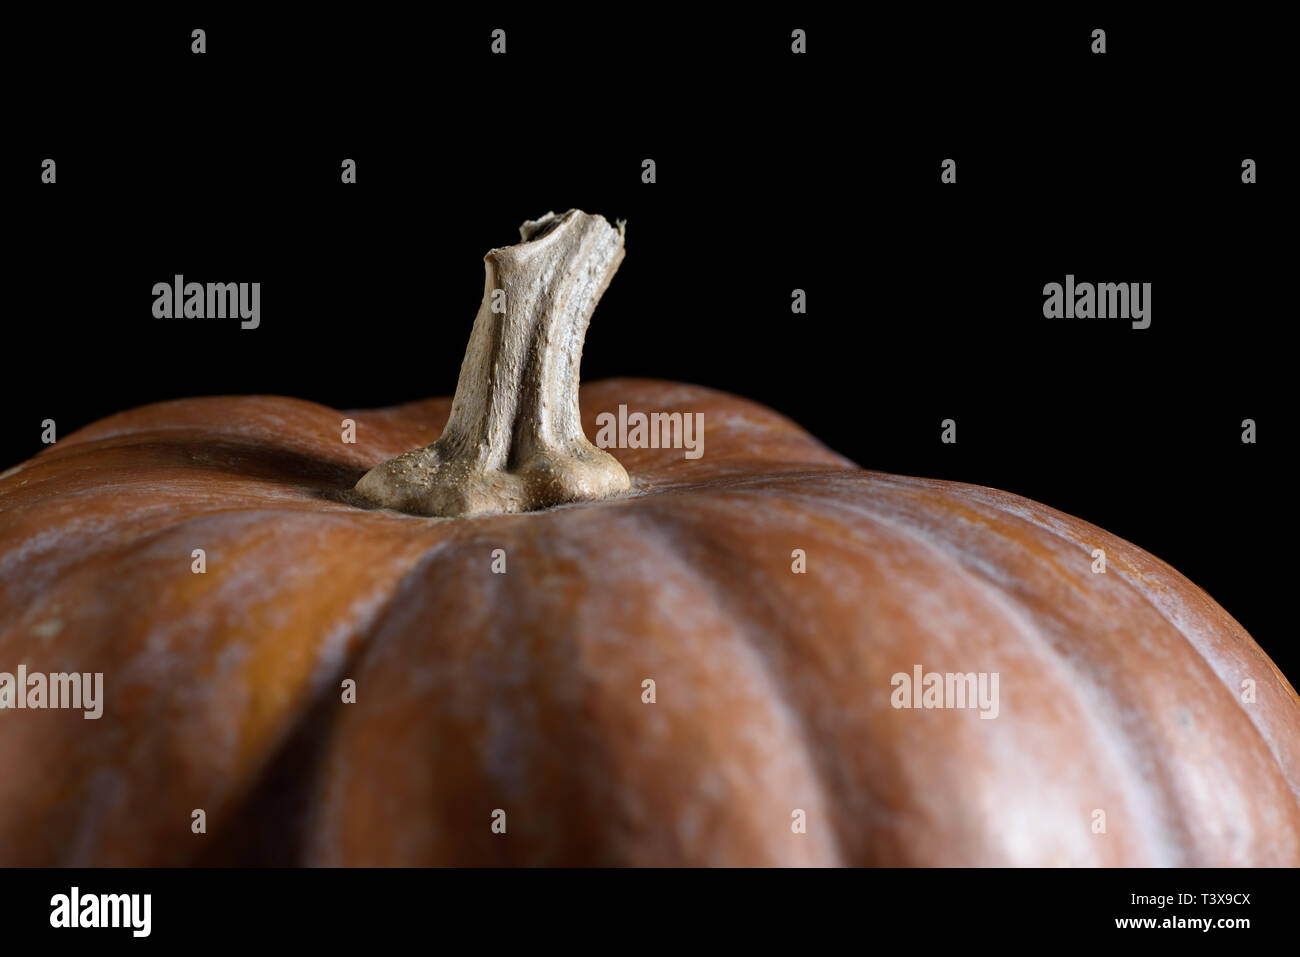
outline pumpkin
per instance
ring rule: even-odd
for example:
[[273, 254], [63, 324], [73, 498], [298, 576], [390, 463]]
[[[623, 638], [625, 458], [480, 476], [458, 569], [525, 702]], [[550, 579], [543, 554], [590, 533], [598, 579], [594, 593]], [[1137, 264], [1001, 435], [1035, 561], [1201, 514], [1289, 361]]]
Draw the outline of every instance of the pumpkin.
[[[92, 721], [76, 710], [0, 710], [0, 864], [656, 865], [1293, 865], [1300, 862], [1300, 699], [1252, 638], [1206, 594], [1158, 559], [1097, 527], [1005, 491], [860, 469], [772, 410], [702, 387], [627, 378], [577, 386], [586, 321], [623, 255], [623, 228], [573, 210], [525, 224], [521, 244], [489, 253], [487, 286], [455, 397], [348, 414], [289, 397], [200, 397], [142, 407], [92, 424], [0, 476], [0, 671], [103, 673], [103, 715]], [[586, 439], [617, 408], [703, 416], [708, 438], [699, 459], [672, 448], [597, 448]], [[997, 710], [926, 706], [898, 681], [921, 672], [998, 675]], [[356, 444], [340, 441], [343, 418], [355, 420]], [[1095, 548], [1106, 550], [1106, 573], [1092, 572]]]

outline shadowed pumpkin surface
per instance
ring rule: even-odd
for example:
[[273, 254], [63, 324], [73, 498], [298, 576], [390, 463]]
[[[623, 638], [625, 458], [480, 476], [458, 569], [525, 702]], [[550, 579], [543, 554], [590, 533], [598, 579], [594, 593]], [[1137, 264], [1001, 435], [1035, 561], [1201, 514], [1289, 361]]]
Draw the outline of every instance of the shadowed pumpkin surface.
[[[674, 449], [611, 450], [633, 479], [632, 495], [523, 514], [436, 520], [350, 505], [344, 493], [376, 462], [435, 440], [447, 418], [450, 399], [356, 413], [357, 444], [340, 442], [341, 412], [300, 400], [259, 396], [181, 400], [136, 409], [89, 426], [0, 477], [0, 671], [104, 672], [104, 717], [85, 721], [80, 711], [0, 711], [0, 865], [249, 863], [476, 864], [1282, 865], [1300, 863], [1300, 699], [1258, 646], [1211, 598], [1161, 561], [1096, 527], [1017, 496], [981, 487], [862, 471], [771, 410], [712, 390], [645, 380], [611, 380], [581, 387], [582, 424], [590, 437], [601, 410], [704, 412], [705, 456], [691, 462]], [[1000, 673], [999, 713], [891, 708], [891, 675], [924, 670]], [[208, 834], [190, 833], [194, 808], [206, 810]], [[1094, 548], [1106, 549], [1107, 574], [1090, 573]], [[339, 701], [344, 678], [357, 681], [356, 704]], [[192, 550], [205, 549], [207, 574], [191, 573]], [[493, 810], [507, 812], [507, 834], [490, 832]], [[807, 834], [791, 833], [792, 810], [807, 813]], [[791, 573], [794, 548], [806, 551], [807, 574]], [[1242, 680], [1256, 681], [1257, 702], [1241, 701]], [[1107, 833], [1092, 833], [1093, 810], [1105, 810]], [[505, 550], [507, 574], [491, 572], [496, 548]], [[656, 703], [642, 703], [644, 679], [656, 681]]]

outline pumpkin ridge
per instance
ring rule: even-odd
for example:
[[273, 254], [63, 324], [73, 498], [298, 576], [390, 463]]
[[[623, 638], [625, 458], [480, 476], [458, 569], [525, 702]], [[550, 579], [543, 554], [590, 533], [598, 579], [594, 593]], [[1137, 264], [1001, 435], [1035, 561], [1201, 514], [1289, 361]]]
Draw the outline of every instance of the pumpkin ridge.
[[[1143, 603], [1151, 608], [1199, 656], [1228, 692], [1238, 708], [1260, 732], [1264, 743], [1276, 754], [1272, 738], [1256, 725], [1254, 714], [1237, 699], [1236, 690], [1218, 665], [1190, 636], [1187, 629], [1172, 618], [1167, 608], [1155, 600], [1149, 591], [1139, 586], [1141, 574], [1135, 576], [1134, 559], [1153, 562], [1156, 571], [1168, 577], [1181, 593], [1176, 598], [1186, 605], [1193, 596], [1201, 610], [1211, 613], [1217, 612], [1225, 619], [1233, 639], [1231, 646], [1266, 668], [1277, 678], [1281, 695], [1290, 700], [1300, 715], [1300, 696], [1240, 623], [1200, 587], [1167, 562], [1138, 545], [1085, 520], [1010, 492], [981, 486], [972, 486], [979, 494], [962, 493], [966, 502], [984, 506], [1013, 524], [1032, 527], [1070, 545], [1076, 546], [1080, 543], [1069, 536], [1074, 533], [1080, 539], [1091, 538], [1106, 544], [1108, 557], [1116, 553], [1126, 560], [1121, 563], [1110, 562], [1107, 568], [1117, 570], [1118, 576]], [[1151, 583], [1151, 591], [1171, 592], [1163, 583]], [[1291, 785], [1300, 799], [1300, 785]]]
[[[856, 503], [848, 503], [830, 496], [807, 495], [802, 489], [783, 489], [783, 502], [798, 501], [807, 512], [819, 515], [845, 511], [867, 520], [899, 537], [914, 542], [927, 553], [937, 558], [942, 566], [950, 569], [1015, 623], [1018, 629], [1044, 652], [1039, 657], [1055, 666], [1066, 678], [1078, 678], [1079, 670], [1043, 633], [1034, 615], [1022, 608], [993, 581], [967, 565], [931, 537]], [[1104, 738], [1105, 746], [1097, 754], [1107, 768], [1120, 769], [1134, 765], [1135, 749], [1121, 730], [1108, 720], [1104, 722], [1111, 731]], [[1061, 683], [1075, 692], [1072, 696], [1080, 713], [1095, 721], [1104, 709], [1104, 694], [1079, 694], [1079, 682], [1066, 680]], [[1170, 849], [1179, 845], [1165, 833], [1150, 837], [1153, 828], [1137, 829], [1153, 841], [1152, 850], [1170, 857]], [[1133, 796], [1123, 775], [1117, 775], [1123, 783], [1126, 806], [1140, 808], [1148, 803]], [[707, 530], [703, 532], [725, 545], [726, 540]], [[1090, 678], [1085, 684], [1094, 691], [1098, 683]]]
[[[1181, 763], [1178, 759], [1178, 752], [1176, 748], [1157, 747], [1153, 748], [1138, 748], [1139, 752], [1152, 752], [1158, 756], [1160, 765], [1164, 770], [1158, 777], [1160, 784], [1158, 791], [1166, 797], [1162, 804], [1169, 809], [1182, 807], [1177, 799], [1181, 792], [1177, 775], [1178, 768]], [[1277, 758], [1277, 754], [1268, 739], [1246, 712], [1243, 716], [1242, 726], [1249, 727], [1254, 736], [1258, 739], [1273, 760], [1265, 763], [1270, 772], [1276, 773], [1288, 791], [1292, 791], [1291, 783], [1282, 763]], [[999, 516], [1005, 515], [1010, 524], [1032, 528], [1043, 534], [1072, 546], [1077, 546], [1078, 542], [1074, 542], [1058, 531], [1043, 527], [1014, 512], [1009, 512], [993, 507], [994, 513]], [[1167, 631], [1182, 644], [1189, 644], [1187, 636], [1153, 605], [1139, 589], [1135, 589], [1131, 582], [1125, 581], [1126, 589], [1137, 592], [1144, 605], [1167, 626]], [[1216, 686], [1235, 700], [1235, 693], [1228, 687], [1212, 664], [1198, 650], [1198, 658], [1203, 664], [1206, 671], [1215, 678]], [[1176, 822], [1174, 830], [1187, 830], [1188, 826], [1185, 822], [1189, 818], [1196, 818], [1200, 815], [1191, 809], [1181, 810], [1178, 817], [1183, 819]], [[1146, 722], [1141, 722], [1134, 727], [1143, 734], [1140, 740], [1158, 745], [1164, 743], [1164, 737], [1149, 738], [1146, 734]], [[853, 510], [863, 510], [875, 513], [867, 506], [832, 500], [830, 504], [832, 508], [849, 508]], [[1108, 608], [1086, 590], [1081, 593], [1086, 595], [1088, 602], [1101, 611], [1103, 620]], [[1133, 549], [1137, 548], [1124, 540], [1098, 529], [1106, 538]], [[916, 496], [908, 496], [915, 498], [917, 511], [924, 511], [925, 502]], [[1186, 843], [1181, 841], [1164, 842], [1167, 847], [1181, 847]], [[1127, 735], [1133, 734], [1122, 729], [1117, 733], [1124, 739], [1127, 751]], [[1000, 540], [1006, 542], [1012, 541], [1010, 536], [999, 535]], [[1293, 838], [1300, 835], [1292, 821]], [[1102, 687], [1094, 680], [1089, 680], [1089, 685], [1093, 687]], [[973, 510], [986, 520], [990, 517], [985, 513]], [[877, 521], [890, 522], [887, 518], [877, 515]], [[1140, 762], [1129, 762], [1127, 766], [1134, 767], [1140, 766]], [[897, 486], [910, 492], [912, 487], [901, 485]], [[962, 484], [944, 482], [948, 486], [959, 486]], [[1234, 713], [1245, 710], [1235, 705]], [[1193, 853], [1200, 855], [1200, 848], [1193, 848]], [[936, 547], [942, 552], [942, 543], [937, 543]], [[1102, 689], [1103, 695], [1110, 696], [1109, 691]], [[990, 532], [997, 534], [996, 528], [989, 528]], [[1107, 721], [1107, 727], [1115, 727], [1113, 723]], [[958, 554], [964, 554], [963, 550], [957, 547]], [[1030, 613], [1035, 618], [1039, 617], [1030, 609]], [[940, 480], [923, 480], [927, 483]], [[976, 567], [976, 574], [983, 574]], [[1002, 492], [1002, 496], [1014, 494]], [[1193, 827], [1192, 833], [1200, 833]], [[1123, 712], [1123, 707], [1115, 709]], [[996, 587], [997, 582], [990, 582]]]
[[[952, 568], [1012, 619], [1022, 625], [1022, 630], [1070, 680], [1062, 683], [1074, 692], [1073, 698], [1080, 710], [1096, 724], [1106, 728], [1104, 753], [1112, 769], [1141, 767], [1140, 755], [1147, 749], [1133, 745], [1131, 732], [1113, 717], [1124, 712], [1102, 682], [1072, 661], [1039, 624], [1040, 614], [1022, 606], [993, 579], [976, 567], [967, 564], [961, 552], [945, 548], [943, 541], [881, 512], [859, 504], [826, 499], [820, 502], [834, 510], [847, 510], [862, 515], [923, 547], [946, 567]], [[1123, 784], [1127, 806], [1140, 810], [1154, 806], [1158, 809], [1149, 813], [1148, 820], [1134, 830], [1147, 838], [1154, 856], [1166, 860], [1155, 866], [1167, 866], [1178, 857], [1177, 822], [1170, 821], [1168, 810], [1174, 803], [1167, 798], [1176, 790], [1175, 783], [1162, 774], [1153, 780], [1144, 773], [1140, 799], [1133, 799], [1130, 780], [1124, 774], [1116, 774]], [[1166, 799], [1152, 803], [1149, 796], [1153, 790]]]
[[[781, 710], [787, 714], [811, 758], [811, 769], [819, 803], [832, 812], [828, 816], [832, 844], [837, 853], [836, 866], [854, 866], [854, 862], [844, 860], [843, 851], [848, 843], [841, 831], [840, 821], [848, 815], [842, 805], [841, 788], [830, 784], [836, 779], [835, 770], [815, 734], [802, 698], [792, 687], [790, 679], [772, 659], [772, 645], [785, 650], [790, 644], [790, 638], [767, 625], [762, 618], [747, 611], [743, 601], [737, 601], [729, 582], [718, 575], [718, 566], [702, 559], [690, 557], [683, 545], [692, 536], [730, 551], [727, 536], [716, 534], [708, 523], [685, 522], [670, 509], [658, 510], [653, 522], [642, 522], [649, 534], [660, 540], [666, 553], [710, 584], [709, 590], [730, 618], [738, 623], [736, 633], [752, 654], [764, 674], [766, 682], [774, 691]], [[719, 492], [718, 498], [725, 498], [732, 487], [714, 488]], [[756, 635], [764, 636], [766, 642], [756, 639]]]
[[[295, 397], [272, 394], [243, 394], [188, 397], [153, 402], [127, 409], [88, 424], [61, 438], [54, 444], [42, 449], [28, 461], [57, 457], [56, 452], [91, 441], [136, 435], [142, 426], [164, 432], [201, 428], [212, 429], [213, 421], [264, 427], [264, 434], [256, 437], [273, 439], [288, 434], [281, 425], [267, 419], [291, 412], [319, 415], [324, 413], [330, 424], [330, 434], [337, 421], [337, 411], [320, 403]], [[217, 434], [234, 438], [250, 438], [248, 433], [232, 428]]]
[[[364, 467], [315, 457], [287, 449], [268, 450], [251, 444], [220, 442], [194, 442], [193, 447], [209, 454], [227, 453], [238, 456], [248, 453], [248, 457], [240, 460], [238, 468], [223, 467], [215, 462], [196, 461], [189, 445], [158, 441], [140, 442], [131, 441], [104, 446], [82, 447], [49, 464], [60, 464], [107, 452], [139, 453], [142, 457], [160, 451], [189, 458], [184, 462], [155, 459], [143, 463], [140, 470], [118, 469], [108, 471], [93, 464], [83, 470], [96, 473], [93, 477], [96, 483], [82, 488], [60, 489], [58, 495], [62, 499], [80, 496], [112, 495], [158, 482], [141, 471], [193, 467], [193, 475], [174, 481], [178, 486], [186, 480], [200, 481], [214, 472], [253, 486], [272, 486], [301, 490], [303, 500], [315, 500], [319, 491], [333, 492]], [[38, 484], [26, 490], [30, 493], [42, 482], [37, 463], [28, 482], [35, 479]], [[53, 478], [66, 480], [66, 475], [57, 471]], [[37, 498], [33, 505], [46, 505], [45, 501]], [[341, 499], [327, 498], [328, 502], [340, 503]], [[285, 460], [283, 465], [277, 464], [277, 459]], [[226, 490], [221, 494], [231, 494], [234, 490]]]
[[343, 677], [356, 674], [395, 605], [401, 600], [427, 565], [434, 563], [440, 553], [463, 543], [454, 531], [421, 552], [399, 578], [385, 587], [386, 601], [372, 609], [365, 622], [356, 626], [344, 653], [326, 676], [315, 674], [311, 680], [316, 687], [305, 692], [295, 714], [286, 715], [279, 737], [269, 743], [259, 767], [246, 773], [244, 789], [226, 803], [232, 809], [223, 819], [223, 830], [216, 833], [213, 850], [203, 856], [203, 866], [311, 866], [310, 845], [324, 811], [321, 798], [331, 752], [336, 744], [334, 732], [343, 715], [336, 698]]
[[[654, 631], [645, 647], [655, 649], [644, 672], [632, 645], [620, 657], [623, 677], [657, 674], [666, 689], [668, 668], [689, 688], [672, 694], [712, 699], [718, 689], [691, 664], [689, 648], [710, 649], [710, 643], [682, 625], [676, 610], [727, 628], [726, 656], [710, 658], [709, 674], [723, 675], [733, 654], [746, 670], [742, 706], [763, 708], [756, 722], [782, 732], [785, 752], [805, 775], [805, 751], [783, 711], [772, 721], [772, 694], [754, 698], [751, 679], [768, 691], [768, 677], [710, 589], [646, 532], [646, 518], [636, 511], [590, 509], [573, 523], [553, 513], [543, 521], [525, 521], [525, 516], [498, 516], [502, 531], [472, 536], [445, 575], [432, 568], [414, 591], [415, 606], [390, 609], [391, 641], [371, 645], [373, 669], [358, 676], [368, 687], [386, 690], [347, 714], [349, 723], [336, 754], [341, 767], [335, 779], [347, 789], [327, 811], [348, 833], [341, 844], [335, 828], [322, 828], [329, 863], [512, 864], [663, 864], [679, 866], [798, 863], [828, 854], [825, 835], [792, 847], [755, 810], [754, 780], [778, 781], [753, 747], [733, 751], [746, 730], [739, 723], [701, 724], [697, 708], [664, 702], [672, 740], [649, 734], [645, 758], [636, 751], [647, 722], [660, 712], [643, 704], [635, 684], [610, 683], [610, 668], [596, 665], [615, 652], [609, 641], [633, 642]], [[375, 777], [363, 743], [379, 740], [386, 727], [424, 725], [397, 753], [425, 756], [430, 739], [456, 741], [448, 750], [461, 749], [491, 711], [502, 728], [522, 721], [512, 749], [525, 758], [527, 791], [501, 772], [502, 755], [489, 759], [477, 740], [468, 806], [513, 808], [526, 796], [529, 817], [552, 819], [539, 843], [535, 828], [519, 847], [480, 843], [477, 825], [463, 825], [465, 800], [443, 804], [443, 791], [466, 784], [435, 784], [455, 769], [440, 756], [414, 790], [401, 794], [402, 826], [362, 844], [364, 820], [376, 818], [359, 782]], [[440, 576], [451, 593], [508, 587], [503, 606], [484, 615], [493, 637], [476, 625], [438, 657], [436, 692], [401, 677], [424, 648], [443, 644], [447, 631], [425, 638], [430, 617], [449, 627], [439, 609], [460, 602], [438, 596]], [[510, 553], [511, 573], [501, 582], [481, 570], [479, 556], [488, 542], [500, 543]], [[681, 838], [675, 820], [696, 804], [714, 815], [706, 837]], [[430, 792], [438, 797], [437, 840], [423, 845], [409, 833], [426, 825], [408, 820], [428, 804]], [[592, 606], [614, 599], [651, 609], [615, 628]], [[638, 571], [644, 560], [690, 591], [669, 599]], [[728, 787], [721, 803], [705, 781], [718, 767]], [[624, 805], [629, 788], [642, 797], [646, 814], [639, 818]], [[518, 644], [525, 639], [535, 648], [525, 658], [527, 670], [514, 674]], [[560, 587], [574, 589], [571, 597], [555, 595], [546, 585], [558, 576]], [[603, 825], [586, 821], [593, 808], [599, 808]], [[591, 734], [592, 751], [572, 750]], [[468, 679], [486, 666], [493, 670], [476, 683]], [[578, 625], [556, 612], [574, 608]], [[547, 557], [559, 557], [566, 570], [558, 573]], [[451, 674], [439, 667], [444, 660], [456, 663]]]
[[[251, 661], [262, 654], [245, 621], [223, 635], [217, 622], [206, 618], [214, 599], [238, 585], [230, 578], [190, 583], [188, 552], [178, 553], [181, 571], [164, 581], [164, 592], [198, 583], [206, 593], [198, 607], [199, 620], [188, 626], [185, 617], [175, 617], [161, 635], [190, 637], [183, 642], [168, 641], [161, 654], [151, 646], [152, 625], [145, 633], [136, 633], [136, 618], [126, 603], [136, 588], [150, 588], [147, 577], [121, 576], [120, 569], [140, 566], [169, 536], [187, 540], [185, 525], [236, 523], [219, 534], [209, 533], [198, 536], [228, 547], [248, 541], [241, 528], [265, 528], [265, 515], [257, 510], [233, 510], [189, 516], [139, 536], [127, 529], [108, 560], [101, 555], [58, 570], [54, 586], [42, 589], [38, 605], [30, 605], [0, 632], [0, 645], [28, 654], [39, 647], [22, 627], [38, 620], [44, 609], [76, 609], [91, 596], [109, 610], [72, 614], [52, 647], [53, 662], [69, 658], [91, 663], [90, 671], [103, 670], [129, 697], [130, 727], [148, 726], [152, 715], [175, 714], [178, 707], [190, 714], [171, 731], [149, 732], [141, 740], [148, 743], [147, 761], [123, 764], [106, 759], [91, 745], [117, 733], [111, 721], [78, 730], [84, 743], [65, 751], [97, 755], [73, 766], [56, 782], [66, 795], [81, 795], [72, 806], [86, 812], [100, 807], [84, 793], [102, 774], [119, 775], [177, 760], [179, 778], [191, 789], [203, 778], [194, 776], [192, 744], [202, 728], [225, 736], [219, 750], [230, 767], [239, 769], [228, 789], [210, 780], [202, 806], [218, 821], [262, 762], [257, 757], [244, 765], [242, 756], [249, 745], [259, 752], [273, 753], [280, 736], [260, 725], [246, 731], [245, 722], [262, 721], [257, 712], [262, 706], [253, 701], [242, 702], [238, 721], [219, 724], [209, 708], [207, 670], [232, 646], [246, 647]], [[297, 675], [304, 701], [284, 703], [282, 714], [268, 713], [264, 723], [277, 730], [287, 715], [292, 722], [318, 689], [331, 691], [320, 671], [336, 649], [366, 639], [366, 626], [382, 603], [367, 611], [366, 605], [391, 599], [381, 570], [347, 596], [345, 609], [362, 613], [355, 618], [334, 616], [315, 634], [310, 633], [279, 667]], [[39, 836], [60, 821], [57, 805], [46, 811], [19, 804], [18, 816], [36, 815], [31, 848], [43, 840], [63, 854], [87, 854], [98, 845], [98, 860], [132, 864], [166, 861], [157, 854], [167, 853], [146, 821], [159, 809], [150, 805], [150, 794], [138, 783], [123, 794], [121, 805], [105, 821], [117, 820], [125, 812], [145, 824], [126, 827], [140, 843], [124, 858], [122, 846], [99, 831], [109, 825], [102, 821], [78, 817], [62, 839], [51, 833]], [[294, 523], [294, 532], [311, 537], [328, 527], [352, 543], [381, 538], [383, 531], [341, 510], [329, 516], [293, 511], [276, 514]], [[421, 543], [422, 535], [407, 534], [405, 543], [390, 542], [385, 561], [400, 562], [403, 547], [418, 549], [414, 562], [441, 542]], [[167, 676], [171, 691], [159, 685], [149, 698], [140, 699], [143, 678], [139, 668], [156, 666]], [[1, 742], [27, 755], [33, 743], [29, 732]], [[165, 783], [153, 794], [163, 801], [176, 800], [185, 792]], [[274, 583], [264, 597], [273, 605], [292, 590]], [[272, 549], [285, 540], [283, 529], [263, 538]], [[188, 607], [173, 596], [158, 606], [183, 611]], [[198, 694], [200, 703], [184, 704], [191, 692]], [[75, 834], [84, 845], [80, 851], [69, 842]], [[257, 567], [241, 563], [243, 576]], [[110, 684], [109, 699], [121, 700]], [[256, 681], [246, 686], [256, 691]], [[438, 529], [446, 537], [446, 525]]]
[[[817, 803], [833, 812], [827, 815], [830, 825], [830, 843], [835, 855], [834, 866], [845, 866], [842, 849], [846, 843], [839, 829], [838, 789], [828, 785], [830, 775], [824, 753], [813, 733], [799, 697], [792, 691], [789, 680], [773, 660], [769, 649], [761, 646], [755, 639], [755, 633], [767, 635], [773, 645], [784, 645], [784, 639], [746, 611], [723, 580], [717, 577], [715, 568], [702, 561], [691, 559], [683, 547], [685, 529], [671, 521], [671, 512], [668, 516], [658, 515], [655, 521], [637, 520], [647, 535], [661, 541], [662, 553], [669, 556], [681, 567], [694, 572], [703, 580], [710, 583], [707, 590], [729, 619], [738, 623], [736, 630], [739, 640], [750, 652], [767, 685], [775, 694], [775, 701], [811, 757], [808, 765]], [[703, 534], [708, 541], [716, 538], [708, 526], [694, 526], [689, 530], [695, 535]]]
[[[1188, 633], [1197, 629], [1181, 626], [1147, 589], [1141, 588], [1130, 572], [1132, 557], [1124, 552], [1137, 552], [1136, 557], [1153, 562], [1157, 571], [1169, 577], [1173, 585], [1182, 586], [1174, 600], [1187, 604], [1194, 597], [1199, 607], [1209, 617], [1216, 611], [1226, 618], [1233, 638], [1233, 648], [1267, 669], [1275, 680], [1282, 700], [1288, 699], [1296, 715], [1300, 717], [1300, 697], [1287, 679], [1236, 619], [1201, 588], [1168, 563], [1127, 540], [1072, 515], [1008, 492], [1001, 492], [992, 500], [976, 499], [1001, 514], [1030, 525], [1067, 542], [1072, 541], [1060, 526], [1107, 543], [1107, 556], [1112, 554], [1111, 546], [1118, 545], [1113, 551], [1129, 559], [1123, 563], [1111, 563], [1107, 568], [1117, 570], [1117, 577], [1164, 621], [1205, 664], [1208, 671], [1218, 679], [1237, 710], [1243, 714], [1273, 758], [1292, 793], [1300, 813], [1300, 763], [1279, 751], [1277, 737], [1259, 724], [1256, 711], [1245, 707], [1230, 679], [1224, 659], [1213, 659]], [[1031, 504], [1048, 513], [1054, 522], [1045, 521], [1024, 504]], [[1150, 590], [1173, 591], [1167, 587], [1151, 583]], [[1268, 712], [1258, 712], [1260, 717], [1267, 717]], [[1013, 500], [1005, 501], [1005, 496], [1013, 496]]]
[[[845, 468], [829, 465], [821, 469], [805, 469], [801, 471], [777, 471], [741, 474], [690, 482], [676, 483], [671, 481], [642, 485], [637, 481], [638, 475], [633, 471], [632, 476], [635, 483], [634, 493], [650, 494], [663, 493], [678, 493], [715, 490], [739, 490], [754, 487], [760, 487], [774, 482], [785, 483], [793, 481], [805, 482], [842, 478], [851, 478], [872, 474], [860, 468]], [[633, 495], [609, 500], [610, 503], [625, 501]], [[605, 503], [590, 503], [597, 505]]]

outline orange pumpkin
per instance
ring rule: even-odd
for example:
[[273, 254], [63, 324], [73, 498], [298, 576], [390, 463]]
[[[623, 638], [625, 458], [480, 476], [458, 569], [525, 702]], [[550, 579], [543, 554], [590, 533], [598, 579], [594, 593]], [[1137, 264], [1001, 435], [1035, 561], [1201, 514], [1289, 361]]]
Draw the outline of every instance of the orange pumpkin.
[[[861, 470], [770, 409], [702, 387], [619, 379], [577, 388], [577, 359], [590, 312], [622, 255], [622, 230], [574, 211], [526, 225], [523, 244], [489, 254], [488, 287], [456, 397], [355, 413], [357, 443], [340, 442], [342, 412], [284, 397], [197, 398], [153, 405], [101, 420], [0, 476], [0, 671], [104, 673], [103, 717], [87, 721], [80, 710], [0, 710], [0, 864], [478, 864], [1271, 865], [1300, 863], [1300, 699], [1249, 635], [1209, 597], [1163, 562], [1094, 526], [1012, 494], [975, 486]], [[619, 470], [580, 436], [616, 408], [703, 415], [708, 435], [699, 460], [669, 448], [611, 449]], [[996, 718], [969, 707], [898, 708], [897, 678], [924, 671], [999, 675]], [[448, 508], [468, 517], [428, 517], [373, 505], [387, 494], [414, 512]], [[491, 311], [493, 290], [506, 289], [507, 314]], [[1106, 550], [1106, 574], [1092, 573], [1094, 548]]]

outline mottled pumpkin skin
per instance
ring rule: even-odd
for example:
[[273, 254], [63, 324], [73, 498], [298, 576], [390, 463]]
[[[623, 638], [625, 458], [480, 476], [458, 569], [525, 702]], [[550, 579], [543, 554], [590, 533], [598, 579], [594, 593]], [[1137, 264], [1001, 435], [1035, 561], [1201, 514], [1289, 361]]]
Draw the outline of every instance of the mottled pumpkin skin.
[[[105, 711], [97, 722], [76, 711], [0, 711], [0, 865], [274, 863], [373, 865], [628, 864], [651, 865], [1279, 865], [1300, 863], [1300, 699], [1248, 634], [1205, 593], [1153, 556], [1091, 525], [1004, 491], [860, 470], [769, 409], [707, 389], [641, 380], [588, 384], [580, 394], [588, 436], [600, 410], [704, 412], [705, 456], [688, 462], [680, 450], [613, 450], [636, 483], [633, 496], [521, 515], [440, 521], [354, 507], [341, 498], [370, 465], [436, 439], [449, 411], [446, 398], [350, 415], [357, 423], [356, 445], [340, 442], [341, 412], [299, 400], [261, 397], [182, 400], [125, 412], [68, 437], [0, 479], [0, 670], [104, 672]], [[1000, 673], [1000, 715], [983, 721], [975, 710], [895, 710], [890, 703], [892, 674], [925, 670]], [[206, 810], [208, 834], [190, 833], [194, 808]], [[342, 679], [356, 679], [357, 703], [340, 702]], [[207, 574], [191, 573], [193, 549], [206, 549]], [[1095, 547], [1107, 552], [1107, 574], [1090, 572]], [[507, 811], [507, 834], [491, 833], [493, 810]], [[807, 552], [807, 574], [791, 573], [794, 548]], [[806, 812], [807, 834], [791, 833], [792, 810]], [[507, 574], [491, 572], [495, 548], [506, 550]], [[1106, 834], [1092, 833], [1093, 809], [1106, 811]], [[655, 679], [657, 702], [642, 703], [643, 679]], [[1256, 703], [1240, 700], [1244, 678], [1256, 681]]]

